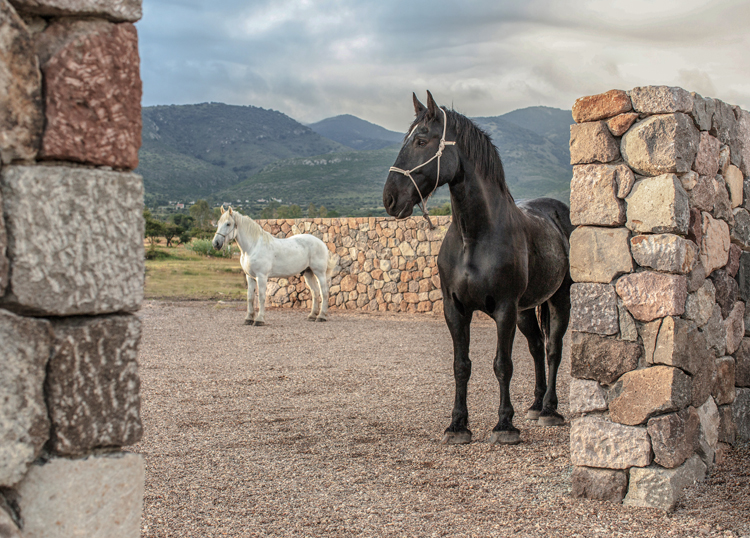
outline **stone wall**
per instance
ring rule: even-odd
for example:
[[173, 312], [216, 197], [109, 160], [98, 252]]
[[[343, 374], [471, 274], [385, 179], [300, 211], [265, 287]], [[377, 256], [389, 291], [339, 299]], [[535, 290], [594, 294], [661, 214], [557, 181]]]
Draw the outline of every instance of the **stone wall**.
[[144, 474], [142, 457], [120, 449], [139, 440], [142, 434], [137, 363], [141, 324], [134, 314], [143, 299], [143, 188], [141, 178], [129, 171], [136, 167], [141, 134], [139, 56], [134, 22], [141, 17], [140, 0], [0, 0], [0, 223], [0, 505], [0, 535], [10, 537], [139, 536]]
[[[324, 241], [332, 253], [339, 257], [337, 268], [331, 283], [329, 302], [330, 307], [353, 310], [407, 312], [430, 312], [442, 315], [442, 297], [437, 266], [437, 255], [452, 217], [446, 216], [432, 217], [435, 228], [431, 230], [423, 217], [411, 217], [400, 221], [390, 218], [326, 218], [283, 220], [261, 220], [257, 222], [274, 237], [283, 238], [300, 233], [310, 233]], [[267, 287], [267, 304], [273, 306], [311, 308], [311, 297], [303, 279], [297, 276], [270, 280]]]
[[674, 87], [650, 86], [580, 98], [572, 108], [576, 124], [571, 127], [571, 220], [578, 227], [571, 236], [572, 333], [570, 406], [575, 416], [571, 429], [571, 456], [574, 467], [573, 492], [575, 496], [622, 501], [628, 505], [672, 509], [684, 486], [705, 477], [727, 446], [750, 437], [750, 341], [745, 308], [750, 292], [750, 112]]

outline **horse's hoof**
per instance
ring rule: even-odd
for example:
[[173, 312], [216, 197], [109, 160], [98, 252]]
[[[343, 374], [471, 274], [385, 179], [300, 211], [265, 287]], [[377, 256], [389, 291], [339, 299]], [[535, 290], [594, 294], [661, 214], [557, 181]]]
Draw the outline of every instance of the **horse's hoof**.
[[254, 324], [254, 320], [252, 319], [245, 319], [244, 322], [245, 325], [252, 325]]
[[254, 326], [264, 326], [265, 324], [265, 322], [263, 321], [255, 321], [254, 324]]
[[490, 444], [502, 444], [513, 445], [521, 443], [520, 432], [511, 430], [512, 431], [493, 431], [490, 436], [489, 441]]
[[307, 320], [312, 322], [316, 321], [316, 316], [312, 315], [311, 315], [307, 317]]
[[536, 410], [529, 409], [526, 414], [525, 419], [529, 421], [533, 421], [539, 419], [540, 413], [540, 411]]
[[472, 437], [472, 433], [468, 431], [463, 431], [461, 432], [446, 432], [441, 440], [441, 444], [453, 445], [456, 444], [467, 444], [471, 442]]
[[327, 320], [326, 318], [322, 318], [318, 317], [315, 321], [320, 322], [326, 322]]
[[565, 421], [564, 417], [555, 411], [551, 411], [544, 415], [540, 415], [538, 422], [538, 426], [548, 427], [564, 425]]

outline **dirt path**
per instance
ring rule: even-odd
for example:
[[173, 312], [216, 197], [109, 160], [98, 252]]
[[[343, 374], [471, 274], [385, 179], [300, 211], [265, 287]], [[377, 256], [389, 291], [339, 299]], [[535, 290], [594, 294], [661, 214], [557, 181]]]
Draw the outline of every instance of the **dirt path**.
[[[533, 366], [522, 335], [516, 337], [512, 397], [523, 442], [517, 446], [491, 446], [484, 442], [497, 420], [497, 385], [491, 365], [495, 347], [494, 323], [480, 320], [472, 325], [473, 373], [469, 389], [470, 426], [476, 440], [470, 445], [447, 447], [438, 443], [449, 421], [453, 398], [452, 345], [444, 320], [430, 316], [332, 312], [328, 323], [309, 323], [303, 311], [269, 310], [265, 327], [243, 326], [243, 305], [189, 302], [170, 303], [147, 301], [139, 314], [145, 323], [140, 355], [145, 436], [133, 449], [146, 457], [146, 473], [143, 537], [357, 536], [454, 537], [511, 536], [750, 536], [750, 447], [735, 448], [707, 482], [690, 488], [674, 514], [574, 499], [570, 495], [569, 427], [541, 428], [521, 420], [533, 392]], [[567, 416], [569, 361], [567, 347], [560, 378], [561, 411]]]

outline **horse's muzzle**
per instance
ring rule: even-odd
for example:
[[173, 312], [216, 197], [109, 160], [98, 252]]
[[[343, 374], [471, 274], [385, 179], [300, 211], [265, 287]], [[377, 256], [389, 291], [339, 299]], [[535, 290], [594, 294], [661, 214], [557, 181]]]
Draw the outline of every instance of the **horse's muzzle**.
[[215, 250], [220, 250], [223, 246], [223, 242], [224, 244], [223, 238], [217, 236], [212, 240], [212, 245]]

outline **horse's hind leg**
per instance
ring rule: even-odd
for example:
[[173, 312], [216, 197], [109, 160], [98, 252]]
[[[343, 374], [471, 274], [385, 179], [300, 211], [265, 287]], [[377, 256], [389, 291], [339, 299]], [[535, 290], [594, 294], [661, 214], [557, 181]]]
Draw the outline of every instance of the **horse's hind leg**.
[[519, 313], [517, 326], [526, 338], [528, 343], [529, 350], [534, 362], [535, 372], [535, 382], [534, 401], [527, 411], [526, 420], [534, 420], [538, 419], [543, 406], [543, 399], [547, 391], [545, 360], [545, 345], [544, 336], [540, 328], [536, 315], [536, 309], [529, 309]]
[[258, 299], [258, 313], [255, 319], [254, 326], [260, 326], [265, 325], [264, 317], [265, 311], [265, 305], [267, 286], [267, 275], [257, 275]]
[[[319, 289], [320, 295], [320, 309], [316, 319], [316, 321], [322, 322], [327, 321], [327, 313], [329, 297], [329, 283], [327, 279], [325, 268], [319, 271], [314, 271], [314, 280], [317, 284], [317, 289]], [[311, 289], [315, 289], [313, 286]]]
[[245, 324], [250, 325], [254, 324], [255, 314], [255, 309], [254, 304], [256, 287], [256, 283], [255, 279], [248, 275], [246, 275], [247, 285], [247, 312], [245, 320]]
[[556, 390], [556, 379], [562, 356], [563, 339], [568, 327], [570, 312], [570, 280], [566, 279], [562, 286], [548, 302], [550, 312], [549, 321], [549, 335], [547, 343], [548, 380], [546, 393], [543, 400], [543, 406], [539, 419], [539, 426], [554, 426], [564, 424], [564, 417], [557, 412], [558, 400]]
[[311, 312], [308, 317], [308, 320], [315, 321], [320, 311], [320, 295], [318, 282], [310, 267], [303, 272], [303, 277], [310, 292], [312, 297], [312, 307]]

